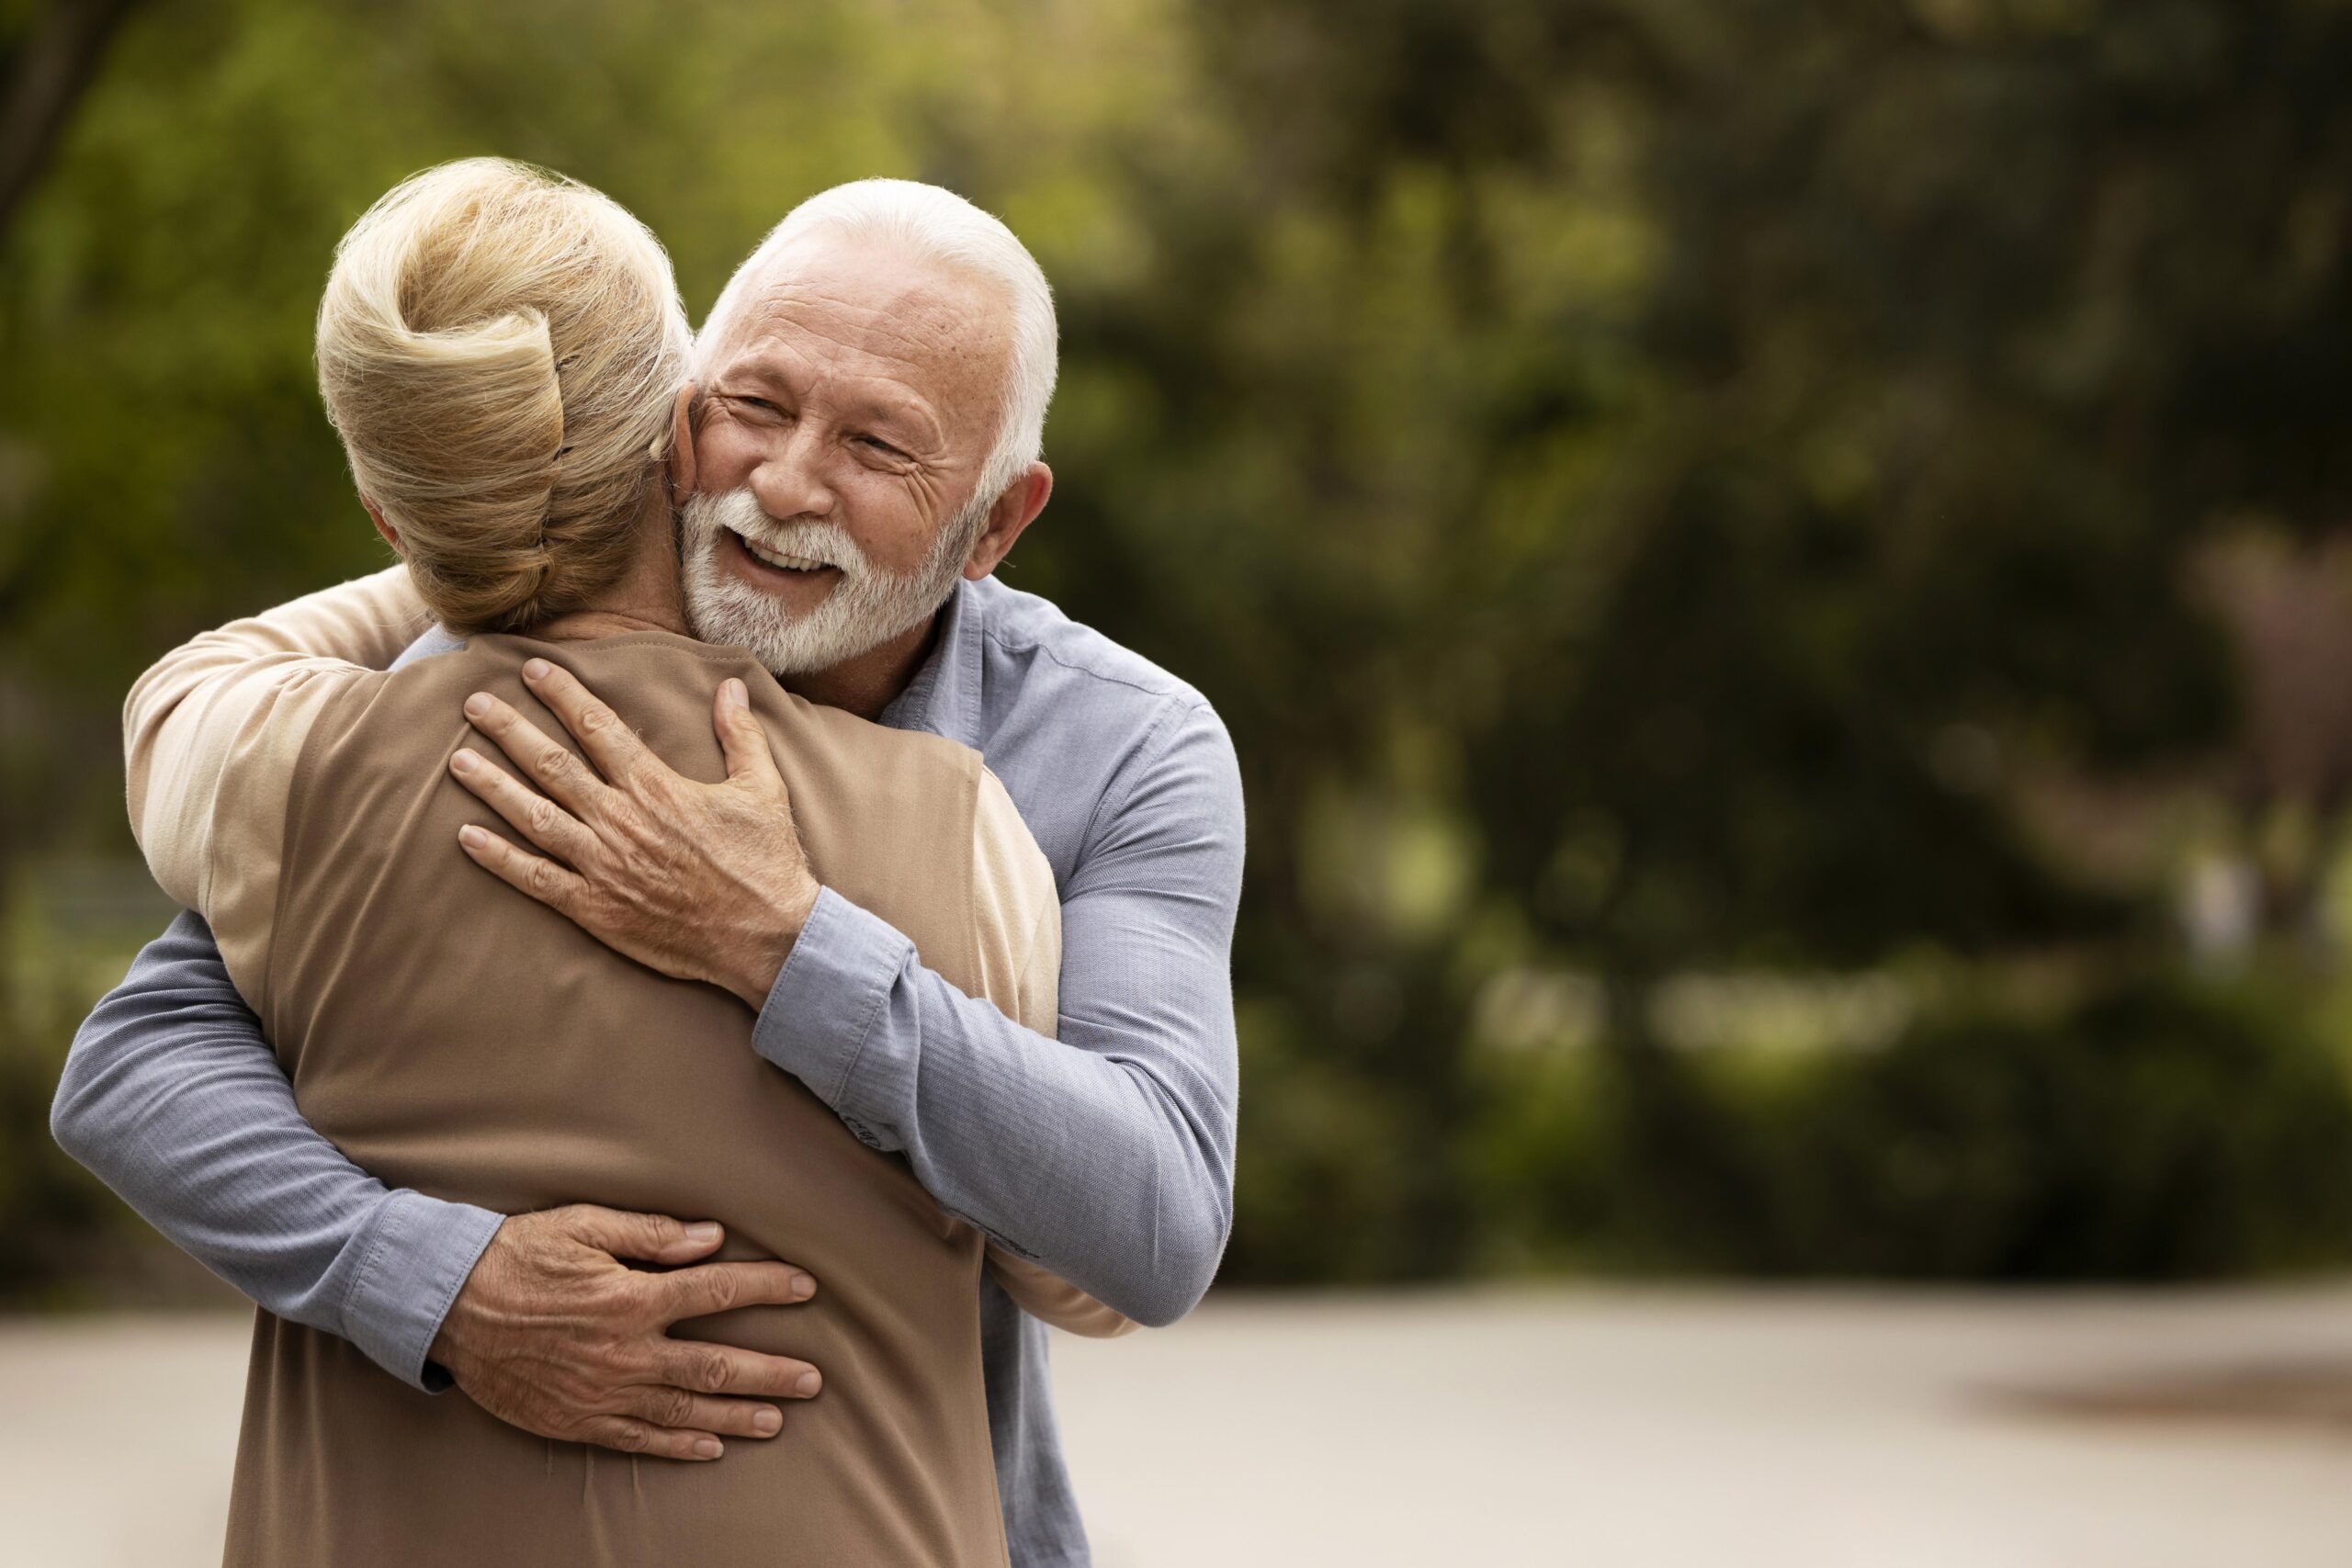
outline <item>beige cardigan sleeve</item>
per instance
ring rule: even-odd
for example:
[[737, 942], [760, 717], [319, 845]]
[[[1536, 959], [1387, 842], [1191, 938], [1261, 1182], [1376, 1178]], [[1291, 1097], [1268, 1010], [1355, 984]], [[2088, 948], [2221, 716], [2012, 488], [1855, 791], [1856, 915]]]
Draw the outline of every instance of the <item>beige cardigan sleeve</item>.
[[311, 726], [340, 690], [390, 661], [431, 623], [401, 568], [393, 568], [208, 632], [165, 655], [133, 685], [124, 709], [127, 800], [132, 830], [160, 887], [209, 921], [231, 974], [250, 1004], [261, 1004], [283, 824], [296, 760]]
[[[1050, 1038], [1057, 1036], [1060, 934], [1058, 894], [1050, 868], [998, 778], [983, 771], [976, 818], [975, 912], [979, 939], [982, 994], [991, 999], [1013, 998], [1016, 1005], [1007, 1010], [1023, 1026]], [[1046, 1322], [1084, 1337], [1110, 1337], [1134, 1331], [1139, 1325], [1039, 1266], [992, 1244], [988, 1250], [989, 1269], [1019, 1306]]]

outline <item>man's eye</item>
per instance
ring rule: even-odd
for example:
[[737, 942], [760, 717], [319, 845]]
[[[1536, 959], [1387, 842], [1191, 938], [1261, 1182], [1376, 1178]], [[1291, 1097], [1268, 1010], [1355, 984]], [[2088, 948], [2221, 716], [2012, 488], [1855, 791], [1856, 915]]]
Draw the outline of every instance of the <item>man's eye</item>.
[[870, 435], [862, 435], [856, 438], [862, 444], [882, 455], [893, 457], [899, 457], [905, 456], [900, 450], [879, 438]]
[[736, 395], [730, 400], [739, 405], [770, 414], [778, 414], [782, 412], [775, 403], [763, 399], [740, 395]]

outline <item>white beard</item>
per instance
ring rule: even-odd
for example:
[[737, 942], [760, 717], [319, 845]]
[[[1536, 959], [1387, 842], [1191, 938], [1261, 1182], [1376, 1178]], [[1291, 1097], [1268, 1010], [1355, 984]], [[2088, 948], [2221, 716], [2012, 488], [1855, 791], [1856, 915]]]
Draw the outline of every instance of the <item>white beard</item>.
[[[952, 592], [972, 544], [985, 525], [993, 498], [977, 497], [943, 529], [927, 559], [906, 574], [890, 574], [875, 568], [856, 542], [837, 523], [807, 517], [780, 523], [766, 516], [748, 489], [718, 495], [694, 494], [682, 508], [680, 542], [684, 601], [690, 629], [704, 642], [743, 647], [775, 675], [805, 674], [832, 668], [915, 627], [935, 612]], [[729, 531], [775, 551], [837, 567], [842, 575], [816, 607], [799, 615], [720, 563]]]

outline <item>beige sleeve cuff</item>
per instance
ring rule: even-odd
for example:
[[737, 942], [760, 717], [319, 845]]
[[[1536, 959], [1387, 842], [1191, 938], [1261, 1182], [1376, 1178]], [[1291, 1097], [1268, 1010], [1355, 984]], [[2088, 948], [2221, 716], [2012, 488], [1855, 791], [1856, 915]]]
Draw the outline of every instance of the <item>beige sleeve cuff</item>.
[[1017, 1258], [997, 1245], [987, 1248], [987, 1266], [1013, 1301], [1030, 1314], [1056, 1327], [1086, 1338], [1119, 1337], [1136, 1329], [1140, 1325], [1058, 1278], [1035, 1263]]

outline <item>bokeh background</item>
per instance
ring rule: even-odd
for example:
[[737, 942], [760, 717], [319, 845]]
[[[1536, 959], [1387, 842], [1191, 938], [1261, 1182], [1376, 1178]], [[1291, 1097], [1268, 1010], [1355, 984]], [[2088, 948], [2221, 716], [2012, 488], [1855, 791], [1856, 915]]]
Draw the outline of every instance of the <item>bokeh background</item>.
[[[527, 157], [610, 191], [664, 235], [696, 313], [767, 226], [812, 189], [876, 173], [948, 183], [1012, 223], [1059, 289], [1064, 377], [1046, 435], [1057, 498], [1006, 571], [1214, 697], [1242, 754], [1252, 848], [1235, 960], [1244, 1081], [1236, 1235], [1201, 1321], [1128, 1349], [1065, 1347], [1062, 1405], [1105, 1562], [1447, 1560], [1682, 1563], [2332, 1563], [2352, 1522], [2335, 1446], [2352, 1416], [2352, 7], [2329, 0], [0, 0], [0, 1303], [1, 1462], [43, 1561], [203, 1561], [216, 1535], [243, 1332], [233, 1316], [74, 1314], [227, 1300], [49, 1143], [46, 1107], [74, 1023], [167, 915], [124, 829], [116, 714], [133, 674], [191, 632], [382, 563], [312, 389], [310, 320], [336, 234], [400, 175], [471, 152]], [[126, 1510], [84, 1459], [127, 1444], [161, 1493]]]
[[309, 323], [335, 237], [380, 190], [424, 164], [481, 152], [537, 160], [608, 190], [665, 237], [697, 313], [769, 223], [818, 187], [877, 173], [944, 182], [1004, 216], [1057, 286], [1064, 370], [1047, 436], [1057, 498], [1005, 573], [1197, 683], [1229, 723], [1247, 778], [1251, 853], [1235, 960], [1245, 1087], [1237, 1223], [1221, 1289], [1513, 1279], [2174, 1283], [2331, 1272], [2352, 1263], [2352, 864], [2345, 832], [2352, 729], [2352, 7], [2319, 0], [820, 0], [782, 6], [689, 0], [5, 0], [0, 79], [0, 1300], [30, 1308], [162, 1300], [196, 1289], [189, 1271], [50, 1145], [44, 1112], [73, 1025], [167, 914], [135, 859], [121, 811], [117, 705], [144, 664], [197, 629], [382, 563], [312, 389]]
[[[2352, 917], [2342, 809], [2352, 770], [2352, 12], [2303, 0], [1987, 0], [1713, 5], [1656, 0], [1159, 0], [741, 5], [152, 3], [8, 5], [7, 204], [0, 211], [0, 883], [7, 892], [0, 1287], [20, 1301], [71, 1298], [142, 1235], [49, 1145], [42, 1111], [73, 1023], [160, 919], [120, 811], [117, 705], [138, 670], [187, 634], [386, 559], [352, 497], [311, 382], [308, 328], [334, 238], [375, 195], [417, 166], [484, 151], [539, 161], [609, 190], [666, 238], [697, 313], [769, 222], [817, 187], [878, 172], [945, 182], [1006, 217], [1057, 285], [1065, 359], [1048, 437], [1057, 497], [1006, 574], [1198, 683], [1230, 724], [1245, 769], [1252, 844], [1236, 966], [1247, 1088], [1231, 1282], [1379, 1281], [1561, 1270], [2027, 1280], [2209, 1277], [2352, 1259], [2352, 1153], [2342, 955]], [[55, 45], [73, 17], [115, 21], [85, 57]]]

